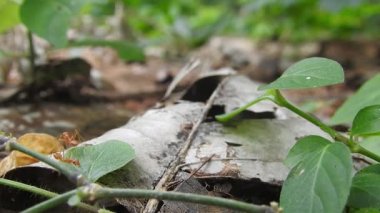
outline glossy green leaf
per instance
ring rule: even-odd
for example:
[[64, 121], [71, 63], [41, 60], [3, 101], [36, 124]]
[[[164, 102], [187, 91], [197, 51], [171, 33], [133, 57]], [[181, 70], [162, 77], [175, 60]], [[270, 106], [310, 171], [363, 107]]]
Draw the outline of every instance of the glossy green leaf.
[[115, 140], [111, 140], [97, 145], [75, 147], [68, 150], [65, 154], [65, 158], [75, 159], [80, 162], [79, 170], [91, 181], [95, 181], [106, 174], [118, 169], [125, 165], [129, 162], [134, 159], [135, 155], [133, 148], [125, 142]]
[[339, 108], [331, 119], [330, 124], [348, 124], [352, 122], [355, 116], [362, 108], [373, 105], [380, 105], [380, 73], [374, 77], [366, 82], [356, 93], [352, 96]]
[[289, 174], [283, 185], [280, 197], [280, 204], [284, 209], [285, 213], [301, 212], [306, 213], [335, 212], [342, 212], [348, 197], [351, 184], [352, 174], [352, 162], [349, 149], [344, 145], [340, 143], [330, 143], [319, 149], [319, 151], [314, 152], [292, 169]]
[[318, 152], [327, 145], [331, 143], [330, 141], [322, 137], [313, 135], [311, 136], [307, 136], [300, 139], [297, 142], [291, 149], [289, 152], [287, 157], [284, 163], [290, 168], [292, 168], [298, 164], [299, 162], [303, 161], [308, 158], [308, 156], [313, 154], [314, 152]]
[[374, 106], [369, 106], [364, 108], [360, 110], [354, 119], [351, 132], [352, 135], [366, 135], [375, 134], [380, 132], [380, 105], [372, 105]]
[[9, 0], [0, 0], [0, 19], [1, 17], [0, 26], [0, 33], [5, 31], [11, 28], [20, 22], [19, 17], [19, 4], [16, 3], [16, 2]]
[[132, 61], [144, 61], [145, 59], [145, 55], [142, 47], [135, 43], [130, 42], [126, 41], [119, 41], [101, 40], [97, 40], [87, 39], [80, 41], [76, 41], [71, 44], [71, 46], [102, 46], [109, 47], [115, 49], [118, 53], [119, 57], [125, 60]]
[[67, 43], [67, 38], [66, 33], [69, 27], [70, 22], [78, 9], [77, 8], [82, 5], [81, 1], [71, 0], [25, 0], [21, 6], [20, 11], [20, 16], [21, 20], [26, 26], [30, 30], [43, 38], [47, 40], [57, 47], [64, 47]]
[[372, 166], [367, 167], [360, 171], [354, 176], [348, 203], [349, 206], [359, 208], [380, 208], [380, 164], [370, 165]]
[[260, 90], [269, 89], [291, 89], [312, 88], [330, 85], [344, 82], [344, 74], [343, 69], [340, 64], [332, 60], [324, 58], [314, 57], [302, 60], [294, 64], [285, 71], [280, 78], [269, 84], [259, 88]]

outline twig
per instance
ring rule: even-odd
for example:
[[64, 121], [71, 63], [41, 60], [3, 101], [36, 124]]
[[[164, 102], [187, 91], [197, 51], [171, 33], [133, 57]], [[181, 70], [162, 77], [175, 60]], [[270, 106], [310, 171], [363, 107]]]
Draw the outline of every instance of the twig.
[[180, 185], [185, 182], [189, 180], [192, 177], [204, 166], [216, 155], [214, 154], [212, 154], [212, 155], [202, 162], [202, 163], [197, 169], [192, 172], [191, 173], [185, 180], [179, 180], [168, 183], [167, 188], [171, 188], [175, 185]]
[[[210, 161], [257, 161], [267, 163], [277, 162], [281, 161], [280, 159], [276, 160], [266, 161], [268, 160], [262, 160], [255, 158], [214, 158], [209, 160]], [[199, 164], [201, 164], [205, 161], [195, 161], [197, 162], [186, 163], [178, 165], [178, 169], [188, 166]]]
[[[170, 166], [165, 172], [161, 178], [155, 186], [155, 190], [160, 191], [167, 191], [167, 183], [171, 181], [174, 177], [177, 174], [178, 170], [177, 166], [184, 160], [189, 149], [196, 134], [197, 130], [203, 121], [206, 117], [213, 104], [213, 103], [217, 96], [221, 88], [225, 83], [227, 79], [224, 79], [217, 87], [212, 94], [208, 100], [205, 107], [202, 115], [195, 124], [192, 129], [183, 146], [179, 152], [176, 159], [172, 162]], [[157, 199], [150, 199], [147, 203], [143, 212], [146, 213], [151, 213], [156, 212], [159, 202]]]

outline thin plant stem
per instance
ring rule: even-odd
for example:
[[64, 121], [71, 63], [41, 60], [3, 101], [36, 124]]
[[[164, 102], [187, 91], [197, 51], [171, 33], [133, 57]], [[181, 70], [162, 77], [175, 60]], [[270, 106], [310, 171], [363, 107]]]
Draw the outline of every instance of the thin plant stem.
[[15, 188], [19, 190], [27, 191], [32, 193], [46, 197], [51, 198], [58, 195], [57, 193], [51, 192], [47, 190], [30, 185], [23, 183], [7, 179], [3, 178], [0, 178], [0, 184], [3, 185], [10, 187]]
[[336, 141], [342, 142], [350, 148], [351, 152], [355, 153], [359, 153], [379, 162], [380, 162], [380, 156], [368, 150], [363, 147], [358, 143], [341, 134], [325, 124], [315, 117], [305, 112], [293, 105], [285, 99], [279, 91], [280, 90], [273, 90], [275, 103], [290, 110], [303, 118], [317, 126], [322, 130], [328, 134]]
[[56, 169], [64, 175], [71, 181], [77, 185], [81, 185], [90, 184], [89, 180], [77, 170], [71, 169], [67, 166], [60, 162], [54, 160], [45, 155], [41, 154], [30, 149], [14, 141], [7, 141], [8, 151], [15, 150], [22, 152], [35, 158], [51, 166]]
[[[58, 196], [59, 194], [40, 188], [34, 186], [19, 182], [3, 178], [0, 178], [0, 184], [3, 185], [10, 187], [16, 188], [16, 189], [25, 191], [33, 193], [39, 195], [49, 198], [52, 198]], [[80, 208], [93, 212], [97, 212], [98, 209], [90, 205], [84, 203], [80, 203], [77, 207]]]
[[261, 96], [245, 105], [234, 110], [228, 113], [220, 115], [215, 116], [216, 120], [223, 123], [226, 122], [230, 121], [233, 118], [244, 111], [245, 110], [254, 105], [264, 100], [268, 100], [273, 101], [273, 97], [265, 94], [262, 96]]
[[24, 211], [24, 213], [31, 213], [45, 211], [67, 202], [70, 198], [76, 194], [80, 194], [82, 198], [86, 198], [92, 201], [97, 199], [110, 198], [143, 198], [148, 199], [153, 198], [162, 200], [166, 200], [188, 202], [227, 208], [229, 209], [252, 213], [274, 213], [274, 211], [271, 207], [265, 206], [260, 206], [239, 201], [223, 198], [195, 194], [176, 192], [166, 192], [153, 190], [137, 189], [129, 189], [107, 188], [102, 187], [96, 184], [91, 184], [68, 192], [48, 200], [32, 207]]
[[38, 204], [31, 207], [21, 212], [24, 213], [38, 213], [43, 212], [47, 210], [55, 207], [67, 202], [68, 199], [73, 196], [77, 193], [77, 189], [73, 189], [75, 190], [72, 190], [54, 197]]
[[103, 198], [112, 198], [116, 197], [121, 198], [153, 198], [161, 200], [179, 201], [184, 202], [195, 203], [214, 206], [221, 207], [244, 212], [259, 213], [268, 213], [273, 212], [272, 208], [265, 206], [260, 206], [234, 200], [224, 198], [195, 194], [176, 192], [168, 192], [152, 190], [134, 189], [122, 189], [104, 188], [100, 187], [94, 191], [93, 195], [90, 195], [96, 199]]
[[335, 141], [341, 142], [348, 146], [353, 153], [359, 153], [372, 159], [380, 162], [380, 156], [364, 148], [360, 144], [353, 140], [351, 140], [347, 137], [341, 134], [322, 122], [317, 118], [309, 114], [298, 108], [286, 100], [282, 95], [279, 90], [275, 89], [268, 90], [264, 95], [237, 109], [231, 112], [221, 115], [216, 116], [216, 120], [222, 122], [226, 122], [230, 120], [237, 115], [255, 104], [264, 100], [268, 100], [273, 102], [279, 106], [284, 107], [295, 113], [310, 122], [319, 127], [323, 131], [330, 135]]

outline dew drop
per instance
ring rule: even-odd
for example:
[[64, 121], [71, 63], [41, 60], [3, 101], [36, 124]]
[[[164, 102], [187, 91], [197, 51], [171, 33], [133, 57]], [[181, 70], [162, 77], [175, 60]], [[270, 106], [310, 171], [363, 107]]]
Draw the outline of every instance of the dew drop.
[[305, 171], [305, 169], [302, 169], [299, 173], [299, 175], [302, 175]]

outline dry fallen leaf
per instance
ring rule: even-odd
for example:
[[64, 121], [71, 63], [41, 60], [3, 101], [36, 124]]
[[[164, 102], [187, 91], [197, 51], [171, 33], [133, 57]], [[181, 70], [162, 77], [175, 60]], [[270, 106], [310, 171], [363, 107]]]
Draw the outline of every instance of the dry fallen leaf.
[[[34, 151], [44, 154], [51, 154], [57, 152], [63, 151], [65, 149], [60, 142], [54, 137], [50, 135], [42, 133], [27, 133], [18, 138], [17, 142], [25, 146]], [[20, 152], [16, 151], [12, 151], [7, 157], [0, 161], [0, 176], [4, 175], [8, 171], [14, 168], [27, 165], [38, 162], [38, 160], [30, 156]]]

